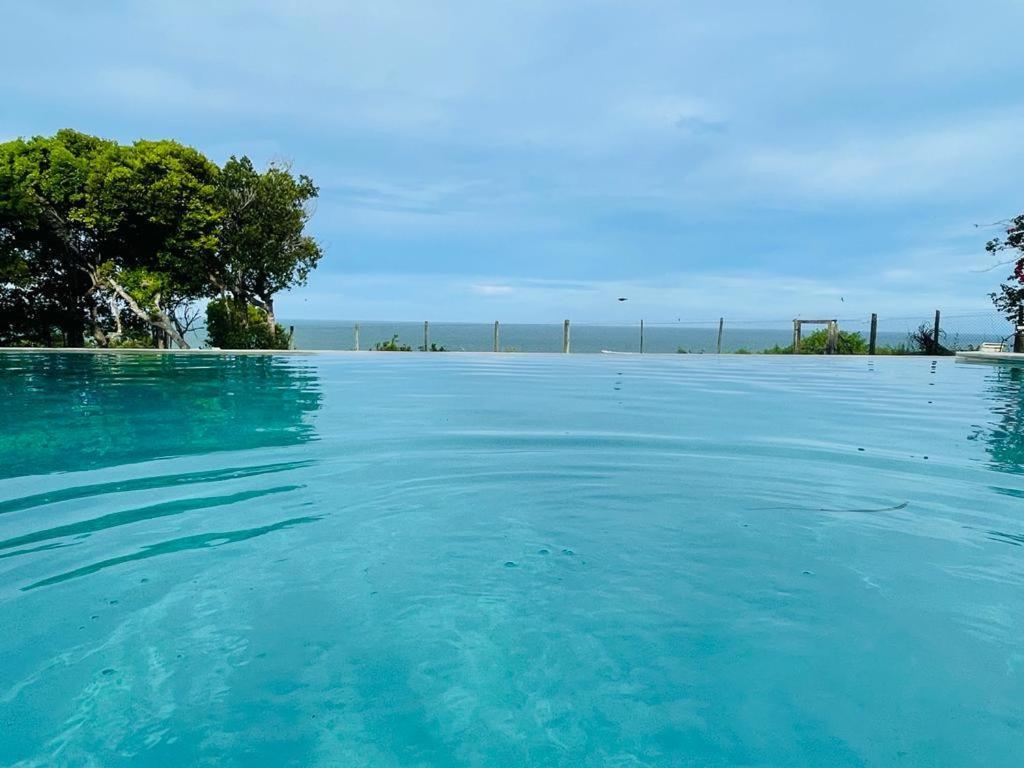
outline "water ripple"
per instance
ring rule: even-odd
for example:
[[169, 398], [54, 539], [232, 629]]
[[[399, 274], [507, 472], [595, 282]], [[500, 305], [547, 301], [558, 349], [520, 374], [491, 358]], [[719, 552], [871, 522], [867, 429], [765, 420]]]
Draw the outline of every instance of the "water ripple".
[[52, 576], [23, 587], [22, 592], [71, 580], [95, 573], [114, 566], [169, 554], [201, 549], [218, 547], [244, 541], [289, 528], [318, 521], [323, 518], [317, 516], [310, 516], [287, 519], [270, 525], [247, 529], [207, 533], [179, 538], [146, 546], [134, 553], [104, 560], [63, 573]]

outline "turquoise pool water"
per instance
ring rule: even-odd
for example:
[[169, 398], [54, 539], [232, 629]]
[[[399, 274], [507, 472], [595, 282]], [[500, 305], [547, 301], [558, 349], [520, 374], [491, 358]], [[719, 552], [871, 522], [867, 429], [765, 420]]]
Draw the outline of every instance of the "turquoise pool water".
[[919, 359], [422, 355], [236, 357], [7, 354], [0, 363], [0, 766], [1019, 766], [1024, 741], [1024, 371]]

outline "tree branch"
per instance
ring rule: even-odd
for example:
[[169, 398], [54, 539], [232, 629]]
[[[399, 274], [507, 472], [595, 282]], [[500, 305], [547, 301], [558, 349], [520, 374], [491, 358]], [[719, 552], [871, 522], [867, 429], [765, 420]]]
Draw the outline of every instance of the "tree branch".
[[164, 312], [150, 313], [143, 309], [127, 291], [112, 278], [107, 277], [107, 282], [133, 313], [154, 327], [167, 332], [178, 346], [183, 349], [189, 349], [190, 347], [183, 337], [174, 326]]

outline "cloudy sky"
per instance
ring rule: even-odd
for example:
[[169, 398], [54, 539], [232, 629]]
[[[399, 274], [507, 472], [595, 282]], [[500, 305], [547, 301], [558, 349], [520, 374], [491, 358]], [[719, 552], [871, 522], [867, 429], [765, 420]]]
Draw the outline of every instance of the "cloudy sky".
[[70, 127], [121, 140], [169, 137], [194, 145], [219, 161], [243, 152], [259, 162], [287, 159], [322, 187], [312, 227], [327, 253], [309, 285], [279, 300], [279, 314], [290, 319], [581, 320], [755, 318], [983, 310], [1003, 271], [989, 272], [983, 245], [995, 230], [975, 227], [1024, 211], [1024, 102], [1019, 85], [1024, 68], [1024, 4], [1018, 0], [862, 2], [697, 2], [544, 0], [392, 2], [388, 0], [69, 2], [4, 2], [5, 35], [0, 51], [0, 140]]

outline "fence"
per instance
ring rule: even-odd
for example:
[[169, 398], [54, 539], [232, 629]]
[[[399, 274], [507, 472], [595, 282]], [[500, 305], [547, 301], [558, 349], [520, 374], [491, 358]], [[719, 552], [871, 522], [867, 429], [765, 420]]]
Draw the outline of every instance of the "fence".
[[[780, 352], [791, 351], [794, 341], [794, 320], [809, 321], [804, 318], [739, 320], [722, 317], [697, 320], [615, 322], [503, 323], [383, 322], [293, 322], [293, 346], [299, 349], [372, 350], [376, 348], [445, 351], [508, 352], [550, 352], [690, 353], [694, 354]], [[969, 313], [941, 313], [892, 317], [877, 315], [826, 318], [837, 323], [833, 343], [838, 352], [873, 350], [880, 354], [954, 351], [975, 349], [985, 342], [1001, 342], [1010, 350], [1015, 344], [1015, 325], [993, 309]], [[821, 338], [807, 335], [814, 328], [803, 328], [800, 351], [819, 351]], [[827, 327], [823, 326], [825, 337], [829, 338]]]

